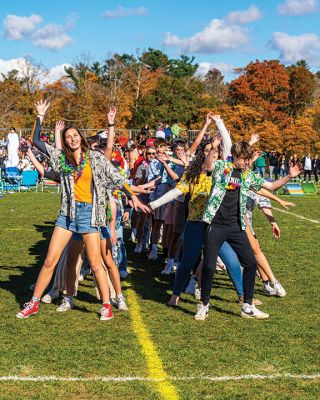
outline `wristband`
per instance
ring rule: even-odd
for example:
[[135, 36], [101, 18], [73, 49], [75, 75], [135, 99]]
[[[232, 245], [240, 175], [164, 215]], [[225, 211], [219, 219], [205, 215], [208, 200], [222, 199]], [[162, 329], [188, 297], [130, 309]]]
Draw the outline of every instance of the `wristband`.
[[108, 127], [114, 127], [114, 124], [109, 124], [108, 122]]
[[37, 114], [37, 116], [41, 116], [43, 117], [45, 116], [41, 114]]

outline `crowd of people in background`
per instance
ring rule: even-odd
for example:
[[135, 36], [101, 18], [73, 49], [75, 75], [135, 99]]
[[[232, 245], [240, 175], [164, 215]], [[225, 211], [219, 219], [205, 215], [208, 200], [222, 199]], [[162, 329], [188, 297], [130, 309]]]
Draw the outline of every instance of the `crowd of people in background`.
[[[207, 317], [213, 278], [217, 268], [227, 272], [234, 286], [236, 299], [241, 304], [241, 317], [262, 319], [270, 316], [256, 307], [262, 302], [254, 297], [254, 285], [257, 270], [265, 295], [283, 297], [287, 293], [274, 274], [253, 229], [252, 212], [255, 205], [263, 212], [271, 226], [271, 234], [278, 240], [281, 231], [272, 213], [271, 199], [286, 207], [295, 205], [274, 195], [275, 191], [303, 173], [311, 182], [311, 174], [318, 180], [319, 164], [317, 156], [305, 155], [301, 164], [296, 154], [289, 157], [274, 151], [268, 152], [254, 151], [252, 146], [259, 142], [259, 135], [253, 134], [249, 143], [243, 141], [233, 144], [229, 133], [220, 116], [209, 112], [202, 128], [192, 142], [181, 133], [185, 130], [176, 123], [170, 126], [161, 122], [153, 132], [146, 124], [134, 140], [117, 137], [114, 130], [116, 109], [111, 107], [108, 117], [108, 128], [86, 139], [76, 127], [67, 127], [63, 121], [56, 121], [54, 143], [50, 143], [49, 137], [41, 135], [40, 127], [50, 103], [40, 102], [36, 105], [38, 115], [31, 138], [21, 139], [16, 166], [20, 170], [36, 169], [41, 177], [49, 178], [61, 184], [62, 194], [61, 207], [46, 259], [35, 284], [33, 297], [17, 315], [18, 319], [39, 313], [39, 302], [49, 303], [64, 295], [57, 311], [64, 312], [73, 308], [79, 280], [89, 273], [94, 274], [98, 296], [102, 302], [99, 319], [108, 320], [113, 317], [112, 305], [123, 311], [128, 309], [119, 280], [128, 278], [126, 245], [123, 234], [124, 224], [131, 227], [131, 240], [135, 243], [134, 254], [160, 266], [155, 272], [164, 275], [175, 274], [173, 293], [167, 304], [176, 308], [183, 291], [199, 300], [195, 319], [203, 320]], [[1, 149], [1, 163], [3, 171], [11, 163], [9, 134], [8, 141]], [[54, 275], [54, 282], [50, 290], [48, 286]], [[270, 180], [265, 180], [268, 167]], [[82, 262], [85, 253], [87, 262]], [[13, 127], [10, 133], [16, 134]]]

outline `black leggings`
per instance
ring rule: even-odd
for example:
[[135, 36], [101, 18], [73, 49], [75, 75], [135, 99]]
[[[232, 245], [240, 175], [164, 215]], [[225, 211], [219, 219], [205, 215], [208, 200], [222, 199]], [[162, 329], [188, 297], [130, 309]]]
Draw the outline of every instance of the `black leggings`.
[[219, 250], [224, 241], [228, 242], [236, 253], [243, 268], [243, 278], [244, 300], [247, 303], [252, 304], [254, 292], [255, 277], [257, 266], [255, 258], [245, 231], [242, 230], [238, 224], [228, 225], [221, 225], [212, 223], [212, 224], [208, 226], [207, 235], [205, 240], [203, 268], [201, 286], [201, 299], [204, 305], [207, 305], [210, 299], [211, 291]]

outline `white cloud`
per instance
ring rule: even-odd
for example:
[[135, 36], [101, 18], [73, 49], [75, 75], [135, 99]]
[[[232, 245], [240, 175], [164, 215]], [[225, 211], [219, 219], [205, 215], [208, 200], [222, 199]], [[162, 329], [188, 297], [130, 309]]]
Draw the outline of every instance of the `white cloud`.
[[4, 26], [4, 33], [7, 38], [11, 40], [19, 40], [23, 39], [32, 33], [36, 28], [43, 20], [41, 16], [34, 14], [28, 16], [7, 15], [3, 22]]
[[25, 59], [21, 57], [19, 58], [10, 59], [8, 60], [0, 59], [0, 73], [6, 74], [10, 71], [15, 69], [18, 70], [20, 69], [21, 64], [25, 63]]
[[317, 11], [317, 0], [285, 0], [285, 2], [279, 5], [278, 8], [278, 14], [283, 15], [296, 16], [311, 13], [313, 13]]
[[[28, 66], [26, 59], [22, 57], [18, 57], [20, 58], [15, 58], [7, 60], [3, 59], [0, 59], [0, 81], [1, 79], [1, 73], [6, 74], [10, 71], [15, 69], [15, 70], [19, 71], [18, 76], [23, 77], [23, 72]], [[48, 70], [43, 70], [40, 74], [40, 79], [42, 84], [52, 83], [56, 81], [65, 75], [64, 67], [72, 66], [69, 64], [66, 63], [58, 65], [52, 67]]]
[[237, 11], [231, 12], [225, 17], [225, 21], [230, 24], [235, 24], [240, 25], [249, 23], [258, 20], [262, 18], [262, 13], [259, 9], [259, 8], [254, 5], [252, 5], [249, 9], [241, 11]]
[[66, 67], [70, 67], [72, 65], [70, 64], [64, 63], [66, 64], [61, 64], [53, 67], [49, 69], [45, 77], [44, 78], [44, 83], [52, 83], [58, 80], [66, 75], [64, 68]]
[[32, 35], [32, 40], [35, 45], [40, 47], [47, 48], [51, 50], [59, 50], [63, 48], [68, 44], [72, 42], [71, 36], [66, 33], [66, 28], [61, 25], [49, 24], [38, 30]]
[[237, 25], [229, 25], [222, 20], [218, 19], [212, 19], [208, 26], [201, 31], [188, 38], [181, 38], [168, 32], [163, 43], [168, 46], [179, 47], [186, 53], [191, 53], [210, 54], [221, 53], [234, 50], [238, 50], [241, 46], [247, 45], [249, 41], [247, 29]]
[[271, 47], [276, 50], [280, 51], [280, 59], [285, 63], [294, 63], [299, 60], [303, 59], [307, 61], [310, 65], [315, 66], [320, 66], [320, 36], [312, 33], [303, 34], [298, 36], [290, 35], [286, 33], [282, 32], [274, 32], [272, 38], [270, 42]]
[[118, 8], [114, 10], [110, 10], [106, 11], [103, 15], [104, 17], [109, 19], [114, 18], [124, 17], [133, 16], [145, 16], [148, 14], [148, 10], [144, 7], [132, 8], [127, 8], [120, 6]]
[[227, 63], [221, 62], [216, 63], [204, 62], [200, 62], [198, 68], [196, 72], [196, 75], [200, 77], [204, 77], [208, 72], [211, 69], [218, 69], [223, 75], [227, 75], [232, 74], [235, 67], [232, 65]]

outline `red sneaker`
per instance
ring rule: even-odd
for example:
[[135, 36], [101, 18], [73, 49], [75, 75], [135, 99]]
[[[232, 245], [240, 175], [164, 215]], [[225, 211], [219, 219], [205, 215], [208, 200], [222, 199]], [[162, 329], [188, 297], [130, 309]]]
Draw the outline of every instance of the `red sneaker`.
[[16, 315], [17, 318], [27, 318], [32, 315], [36, 315], [39, 311], [39, 302], [36, 302], [32, 300], [29, 302], [24, 304], [23, 309], [17, 314]]
[[111, 304], [104, 304], [101, 310], [100, 311], [100, 320], [109, 320], [113, 318], [113, 315], [112, 308]]

